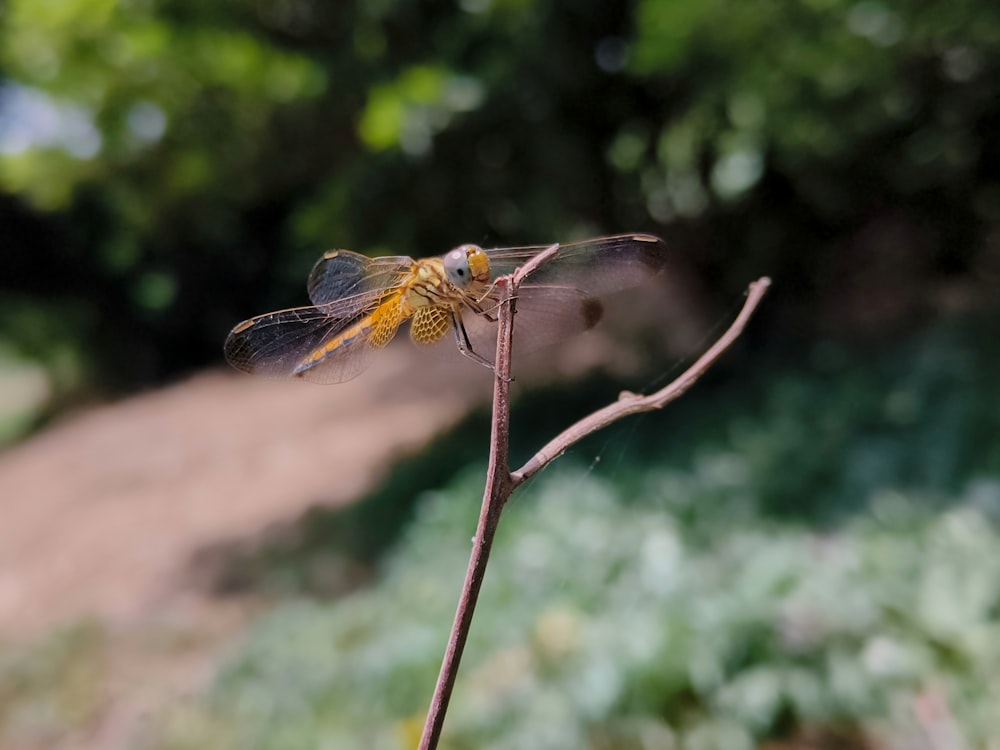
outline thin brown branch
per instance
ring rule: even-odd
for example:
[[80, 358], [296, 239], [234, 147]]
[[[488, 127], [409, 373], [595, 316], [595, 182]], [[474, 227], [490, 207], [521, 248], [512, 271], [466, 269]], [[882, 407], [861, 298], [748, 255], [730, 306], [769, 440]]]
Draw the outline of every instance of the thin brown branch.
[[553, 245], [521, 267], [510, 277], [497, 280], [500, 294], [490, 457], [486, 484], [478, 523], [463, 587], [419, 746], [420, 750], [432, 750], [437, 747], [478, 597], [484, 578], [490, 552], [503, 507], [514, 489], [547, 465], [578, 440], [627, 415], [661, 408], [683, 394], [737, 338], [763, 297], [770, 283], [769, 279], [763, 278], [752, 284], [742, 311], [728, 331], [690, 368], [670, 385], [648, 396], [625, 393], [618, 400], [574, 424], [545, 446], [517, 472], [510, 474], [508, 457], [512, 337], [517, 291], [522, 281], [558, 251], [559, 245]]
[[555, 254], [559, 246], [553, 245], [518, 269], [512, 277], [499, 279], [497, 285], [500, 289], [497, 348], [494, 368], [495, 372], [490, 454], [486, 485], [472, 550], [461, 594], [419, 746], [421, 750], [431, 750], [437, 746], [486, 569], [490, 552], [502, 509], [513, 490], [509, 465], [509, 394], [511, 378], [512, 338], [517, 289], [522, 280]]
[[728, 330], [689, 368], [675, 380], [660, 390], [645, 396], [624, 391], [617, 401], [604, 407], [575, 423], [543, 447], [519, 469], [512, 474], [513, 490], [518, 487], [581, 439], [628, 415], [660, 409], [684, 394], [732, 344], [740, 335], [770, 286], [770, 278], [762, 277], [750, 285], [743, 308]]

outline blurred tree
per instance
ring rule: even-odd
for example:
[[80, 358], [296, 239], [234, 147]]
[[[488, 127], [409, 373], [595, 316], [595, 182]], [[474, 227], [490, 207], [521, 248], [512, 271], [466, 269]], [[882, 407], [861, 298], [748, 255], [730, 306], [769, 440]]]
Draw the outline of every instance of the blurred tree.
[[304, 276], [317, 253], [331, 245], [422, 256], [464, 241], [542, 241], [600, 232], [645, 229], [668, 234], [728, 302], [753, 274], [774, 273], [794, 321], [806, 334], [831, 323], [852, 331], [904, 324], [940, 302], [941, 283], [963, 279], [966, 291], [1000, 279], [1000, 7], [985, 0], [951, 2], [815, 0], [687, 3], [680, 0], [461, 0], [451, 3], [404, 0], [331, 4], [309, 0], [229, 0], [217, 3], [6, 0], [0, 32], [0, 222], [3, 229], [0, 334], [43, 359], [57, 336], [89, 355], [105, 388], [134, 385], [219, 359], [219, 344], [232, 323], [271, 306], [302, 302]]
[[847, 317], [847, 327], [857, 330], [873, 323], [898, 324], [928, 306], [924, 296], [945, 278], [966, 275], [979, 284], [1000, 282], [1000, 139], [996, 137], [1000, 116], [1000, 12], [992, 4], [835, 0], [817, 2], [679, 3], [668, 0], [645, 0], [639, 8], [633, 69], [648, 76], [648, 86], [658, 81], [686, 87], [689, 95], [682, 112], [668, 122], [649, 125], [657, 157], [641, 162], [649, 210], [660, 220], [687, 215], [711, 230], [714, 261], [740, 278], [767, 262], [776, 276], [801, 285], [799, 302], [812, 307], [803, 320], [812, 328], [817, 310], [826, 320]]

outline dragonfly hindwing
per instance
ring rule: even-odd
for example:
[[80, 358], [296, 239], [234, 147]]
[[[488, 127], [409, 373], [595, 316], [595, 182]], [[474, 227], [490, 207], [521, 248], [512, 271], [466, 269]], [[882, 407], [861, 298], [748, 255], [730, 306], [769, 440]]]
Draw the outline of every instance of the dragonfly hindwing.
[[381, 348], [390, 342], [404, 318], [400, 303], [401, 299], [399, 294], [391, 294], [371, 314], [371, 332], [369, 338], [369, 345], [373, 348]]
[[450, 327], [450, 311], [447, 307], [431, 306], [426, 306], [416, 309], [411, 325], [411, 338], [416, 342], [422, 344], [429, 344], [437, 342], [443, 337]]

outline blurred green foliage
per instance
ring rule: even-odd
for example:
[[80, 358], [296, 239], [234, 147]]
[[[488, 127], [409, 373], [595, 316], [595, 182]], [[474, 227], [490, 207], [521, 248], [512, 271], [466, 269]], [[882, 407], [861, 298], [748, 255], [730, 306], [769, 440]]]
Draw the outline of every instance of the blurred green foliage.
[[4, 644], [0, 652], [0, 742], [3, 746], [26, 747], [49, 747], [78, 732], [83, 733], [88, 725], [98, 716], [104, 696], [98, 687], [106, 669], [107, 634], [95, 624], [80, 624], [47, 635], [27, 648]]
[[[914, 511], [912, 496], [886, 492], [884, 518], [858, 522], [826, 535], [754, 519], [730, 481], [703, 486], [708, 496], [683, 492], [695, 484], [690, 474], [648, 471], [642, 493], [626, 495], [597, 478], [563, 470], [542, 482], [505, 519], [450, 716], [445, 748], [755, 747], [763, 739], [818, 726], [861, 736], [914, 739], [922, 735], [914, 715], [920, 692], [942, 689], [967, 737], [978, 747], [993, 735], [993, 709], [999, 697], [996, 607], [1000, 594], [1000, 567], [987, 563], [1000, 540], [983, 514], [1000, 512], [1000, 486], [995, 481], [970, 485], [966, 498], [940, 518]], [[286, 605], [257, 625], [247, 646], [221, 677], [214, 696], [200, 708], [236, 733], [232, 748], [306, 748], [324, 741], [343, 748], [405, 747], [426, 706], [464, 566], [480, 470], [430, 499], [377, 590], [353, 596], [332, 607], [305, 602]], [[691, 542], [671, 506], [711, 502], [711, 539], [702, 545]], [[204, 747], [203, 741], [177, 739], [164, 747]], [[742, 526], [731, 524], [733, 511], [747, 514]], [[715, 457], [738, 470], [733, 455]]]
[[[687, 3], [676, 0], [463, 0], [455, 4], [399, 0], [332, 4], [309, 0], [125, 2], [7, 0], [0, 23], [0, 337], [45, 362], [50, 327], [70, 330], [81, 380], [108, 388], [132, 386], [219, 359], [219, 343], [232, 323], [268, 308], [300, 303], [307, 268], [328, 246], [427, 255], [468, 240], [497, 244], [642, 229], [668, 235], [678, 249], [678, 266], [701, 276], [710, 298], [731, 301], [747, 280], [766, 271], [779, 279], [770, 329], [779, 341], [835, 323], [845, 333], [871, 330], [870, 317], [899, 326], [940, 309], [939, 287], [963, 281], [961, 303], [974, 305], [1000, 278], [1000, 10], [992, 1], [834, 0]], [[40, 328], [21, 328], [11, 311], [36, 306], [51, 320]]]

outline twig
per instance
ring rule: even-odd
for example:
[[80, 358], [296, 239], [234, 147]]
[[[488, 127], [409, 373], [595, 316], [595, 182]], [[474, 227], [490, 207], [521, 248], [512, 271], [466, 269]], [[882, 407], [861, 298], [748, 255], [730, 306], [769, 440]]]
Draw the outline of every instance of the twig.
[[491, 446], [486, 484], [476, 533], [458, 606], [419, 746], [421, 750], [431, 750], [437, 746], [486, 568], [495, 533], [503, 506], [513, 490], [508, 458], [512, 336], [517, 290], [522, 280], [555, 254], [559, 246], [554, 244], [519, 268], [511, 277], [499, 279], [500, 297], [498, 313], [498, 333], [494, 380], [493, 411], [491, 423]]
[[645, 395], [623, 392], [617, 401], [604, 407], [575, 423], [543, 447], [511, 476], [512, 490], [518, 487], [581, 439], [625, 416], [662, 408], [682, 395], [694, 384], [740, 335], [771, 283], [769, 278], [763, 277], [749, 285], [746, 301], [740, 313], [727, 331], [687, 370], [667, 386], [649, 395]]
[[517, 292], [522, 281], [558, 251], [558, 245], [553, 245], [518, 269], [512, 276], [497, 280], [500, 294], [490, 455], [486, 486], [465, 580], [419, 746], [420, 750], [434, 750], [438, 743], [486, 568], [495, 533], [504, 504], [515, 489], [584, 437], [627, 415], [659, 409], [685, 393], [738, 337], [769, 287], [771, 281], [765, 277], [750, 285], [746, 301], [738, 317], [722, 337], [684, 373], [665, 388], [646, 396], [629, 393], [622, 393], [618, 401], [597, 411], [568, 428], [544, 447], [522, 467], [512, 474], [509, 468], [509, 395], [513, 325]]

